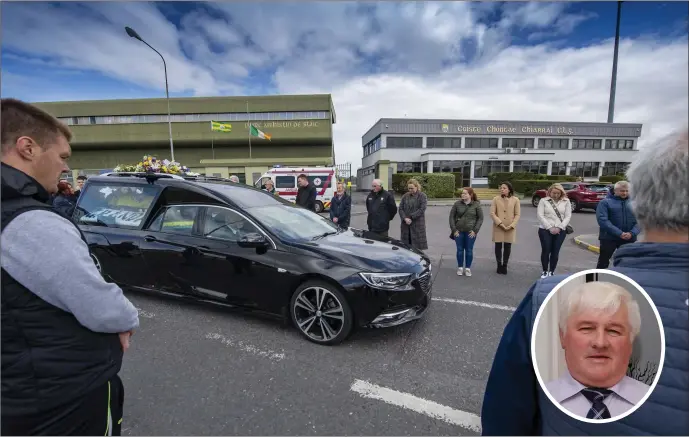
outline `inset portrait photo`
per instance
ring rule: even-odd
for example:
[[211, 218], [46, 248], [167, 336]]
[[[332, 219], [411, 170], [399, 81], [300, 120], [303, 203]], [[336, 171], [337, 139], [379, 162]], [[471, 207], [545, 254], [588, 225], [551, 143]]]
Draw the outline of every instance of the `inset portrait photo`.
[[665, 341], [663, 327], [657, 309], [644, 290], [635, 282], [621, 273], [608, 270], [587, 270], [569, 277], [556, 286], [541, 305], [535, 321], [531, 341], [531, 352], [534, 369], [541, 388], [553, 404], [570, 417], [588, 423], [609, 423], [629, 415], [641, 406], [651, 394], [660, 376], [665, 355]]

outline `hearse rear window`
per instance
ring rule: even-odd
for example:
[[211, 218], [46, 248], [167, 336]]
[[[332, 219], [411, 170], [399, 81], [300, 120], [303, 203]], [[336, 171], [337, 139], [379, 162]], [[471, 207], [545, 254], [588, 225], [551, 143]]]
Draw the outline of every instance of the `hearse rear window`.
[[149, 185], [131, 186], [100, 184], [89, 184], [79, 201], [74, 217], [80, 225], [96, 225], [112, 227], [133, 228], [138, 228], [142, 223], [157, 194], [158, 188]]

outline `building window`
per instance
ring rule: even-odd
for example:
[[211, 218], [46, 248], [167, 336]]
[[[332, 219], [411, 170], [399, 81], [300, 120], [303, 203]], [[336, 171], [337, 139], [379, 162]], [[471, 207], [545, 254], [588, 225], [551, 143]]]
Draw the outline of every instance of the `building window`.
[[578, 177], [591, 178], [598, 177], [598, 174], [600, 166], [600, 162], [573, 162], [570, 172], [570, 175]]
[[601, 139], [573, 139], [572, 144], [572, 149], [601, 149]]
[[498, 148], [498, 137], [465, 137], [465, 148]]
[[463, 173], [470, 170], [471, 161], [451, 161], [434, 161], [433, 172], [438, 173], [446, 172], [447, 173], [451, 172], [456, 173]]
[[369, 155], [381, 149], [381, 141], [380, 135], [373, 140], [363, 146], [364, 152], [364, 157]]
[[514, 161], [513, 166], [513, 172], [527, 172], [537, 174], [547, 174], [548, 161]]
[[614, 139], [607, 139], [605, 142], [605, 149], [624, 149], [629, 150], [633, 149], [634, 144], [634, 140]]
[[386, 142], [386, 148], [422, 148], [422, 137], [387, 137]]
[[[276, 112], [254, 113], [219, 113], [197, 114], [172, 114], [170, 118], [172, 122], [178, 123], [191, 122], [208, 122], [212, 121], [233, 122], [237, 122], [250, 120], [255, 121], [281, 121], [304, 120], [328, 120], [330, 116], [329, 111], [293, 111], [291, 112]], [[154, 114], [152, 115], [128, 115], [106, 116], [84, 117], [62, 117], [59, 119], [69, 125], [98, 124], [121, 124], [144, 123], [163, 123], [167, 122], [167, 114]]]
[[510, 165], [509, 161], [475, 161], [474, 166], [474, 178], [486, 178], [492, 173], [497, 173], [501, 172], [508, 173]]
[[604, 176], [613, 176], [619, 174], [624, 174], [631, 163], [625, 162], [606, 162], [603, 167], [602, 174]]
[[427, 148], [461, 148], [461, 137], [427, 137]]
[[422, 162], [397, 162], [397, 173], [419, 173], [423, 172], [422, 169]]
[[552, 162], [551, 171], [551, 175], [566, 175], [567, 163], [568, 162], [554, 162], [556, 161]]
[[569, 138], [552, 138], [545, 139], [540, 137], [538, 144], [539, 149], [568, 149], [569, 145]]
[[534, 138], [503, 138], [502, 143], [502, 148], [527, 148], [534, 149]]

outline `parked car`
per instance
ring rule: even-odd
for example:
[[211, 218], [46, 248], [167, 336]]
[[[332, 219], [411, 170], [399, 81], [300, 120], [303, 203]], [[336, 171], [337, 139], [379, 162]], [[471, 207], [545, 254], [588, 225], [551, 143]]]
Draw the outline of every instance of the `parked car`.
[[[566, 192], [572, 207], [572, 211], [578, 211], [585, 208], [595, 210], [599, 202], [608, 195], [609, 184], [599, 183], [569, 182], [563, 182], [562, 185]], [[537, 207], [541, 199], [547, 196], [545, 189], [535, 191], [532, 197], [532, 206]]]
[[394, 239], [378, 237], [366, 231], [351, 228], [343, 230], [319, 215], [256, 188], [215, 178], [113, 173], [90, 178], [85, 185], [73, 217], [83, 231], [95, 263], [105, 278], [125, 288], [217, 305], [248, 308], [283, 317], [291, 321], [308, 340], [325, 345], [339, 344], [357, 327], [386, 327], [398, 325], [422, 317], [431, 302], [431, 261], [425, 254]]

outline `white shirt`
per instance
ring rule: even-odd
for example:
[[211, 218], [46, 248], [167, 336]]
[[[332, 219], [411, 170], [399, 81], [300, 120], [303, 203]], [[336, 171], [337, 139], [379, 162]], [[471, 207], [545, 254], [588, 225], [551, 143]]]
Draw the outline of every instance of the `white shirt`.
[[560, 228], [564, 230], [569, 223], [572, 215], [571, 202], [567, 199], [562, 199], [557, 202], [553, 200], [563, 220], [560, 220], [550, 202], [551, 198], [545, 196], [539, 203], [537, 209], [537, 214], [539, 222], [539, 227], [542, 229], [550, 229], [554, 227]]
[[[566, 410], [579, 417], [586, 418], [592, 404], [580, 391], [587, 387], [574, 379], [568, 371], [566, 374], [559, 379], [547, 383], [546, 388], [553, 398]], [[611, 417], [614, 418], [624, 413], [639, 403], [650, 389], [650, 386], [628, 376], [624, 376], [620, 382], [609, 388], [612, 392], [603, 402], [607, 407]]]

